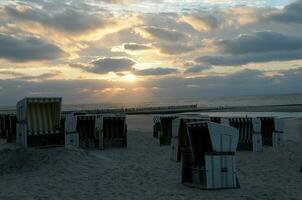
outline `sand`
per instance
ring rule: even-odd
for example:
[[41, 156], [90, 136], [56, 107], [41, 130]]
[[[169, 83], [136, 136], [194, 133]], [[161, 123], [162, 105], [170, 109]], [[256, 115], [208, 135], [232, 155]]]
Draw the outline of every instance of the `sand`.
[[[129, 129], [128, 138], [128, 148], [98, 150], [64, 149], [66, 148], [29, 149], [25, 151], [17, 145], [2, 144], [0, 148], [0, 199], [6, 200], [15, 199], [107, 199], [165, 199], [169, 200], [180, 199], [243, 199], [249, 200], [256, 199], [302, 199], [302, 173], [298, 172], [302, 162], [302, 146], [299, 142], [299, 135], [297, 130], [302, 121], [298, 120], [287, 119], [285, 129], [285, 145], [277, 150], [266, 146], [263, 153], [237, 152], [238, 177], [241, 185], [240, 189], [209, 191], [185, 187], [180, 182], [180, 164], [169, 160], [169, 146], [160, 147], [157, 140], [152, 138], [152, 124], [150, 115], [142, 118], [133, 116], [128, 118]], [[144, 128], [148, 131], [143, 132]]]

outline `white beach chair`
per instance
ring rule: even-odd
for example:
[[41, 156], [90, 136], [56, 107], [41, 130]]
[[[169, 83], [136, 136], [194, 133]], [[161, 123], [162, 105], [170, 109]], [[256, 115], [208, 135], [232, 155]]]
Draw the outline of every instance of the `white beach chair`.
[[255, 152], [262, 152], [263, 150], [262, 140], [261, 129], [261, 120], [256, 118], [238, 117], [234, 117], [230, 118], [222, 118], [221, 123], [225, 125], [229, 125], [239, 130], [239, 135], [238, 145], [237, 149], [238, 151], [243, 150], [247, 150]]
[[284, 126], [284, 122], [280, 118], [274, 117], [259, 117], [259, 118], [261, 121], [261, 131], [263, 143], [264, 146], [274, 146], [272, 147], [277, 148], [282, 145], [283, 145], [284, 139], [284, 130], [283, 132]]
[[186, 149], [182, 149], [182, 183], [191, 187], [196, 187], [204, 189], [212, 189], [235, 188], [239, 187], [239, 183], [237, 179], [237, 175], [235, 159], [235, 154], [237, 146], [239, 133], [238, 130], [232, 127], [210, 122], [192, 122], [187, 124], [187, 132], [190, 146]]
[[101, 129], [102, 125], [102, 116], [100, 115], [74, 115], [73, 113], [66, 116], [65, 127], [65, 146], [68, 147], [72, 146], [76, 147], [87, 148], [93, 148], [103, 149], [103, 137]]

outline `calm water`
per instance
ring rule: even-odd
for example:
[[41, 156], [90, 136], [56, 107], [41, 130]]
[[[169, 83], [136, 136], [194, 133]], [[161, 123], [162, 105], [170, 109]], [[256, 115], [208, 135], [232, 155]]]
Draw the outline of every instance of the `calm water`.
[[302, 118], [302, 113], [300, 112], [202, 112], [199, 114], [207, 115], [213, 117], [217, 116], [218, 117], [260, 117], [258, 116], [267, 117], [271, 117], [290, 118]]
[[[302, 104], [302, 94], [292, 94], [288, 95], [277, 95], [255, 96], [250, 96], [216, 97], [205, 97], [201, 99], [182, 99], [173, 101], [157, 102], [128, 103], [109, 103], [89, 104], [67, 105], [63, 105], [63, 110], [79, 110], [100, 109], [112, 108], [135, 107], [143, 107], [162, 106], [175, 105], [192, 104], [196, 104], [200, 107], [219, 107], [224, 106], [222, 107], [231, 106], [250, 106], [273, 105], [283, 105], [298, 104]], [[0, 106], [0, 110], [15, 109], [15, 106], [5, 107]]]
[[207, 97], [200, 99], [184, 99], [172, 101], [158, 102], [129, 103], [107, 103], [93, 104], [71, 105], [64, 105], [63, 108], [64, 110], [85, 109], [97, 109], [112, 108], [135, 107], [143, 107], [162, 106], [175, 105], [192, 104], [196, 104], [200, 107], [204, 107], [237, 106], [250, 106], [273, 105], [283, 105], [298, 104], [302, 104], [302, 94], [292, 94], [290, 95], [278, 95], [256, 96], [248, 96], [226, 97], [213, 97], [211, 98]]

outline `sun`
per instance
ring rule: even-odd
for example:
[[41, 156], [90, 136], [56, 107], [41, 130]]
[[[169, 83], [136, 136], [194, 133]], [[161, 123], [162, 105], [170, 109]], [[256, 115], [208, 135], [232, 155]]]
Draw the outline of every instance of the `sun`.
[[127, 74], [125, 75], [121, 78], [125, 81], [131, 82], [135, 82], [137, 78], [136, 77], [135, 75], [131, 74]]

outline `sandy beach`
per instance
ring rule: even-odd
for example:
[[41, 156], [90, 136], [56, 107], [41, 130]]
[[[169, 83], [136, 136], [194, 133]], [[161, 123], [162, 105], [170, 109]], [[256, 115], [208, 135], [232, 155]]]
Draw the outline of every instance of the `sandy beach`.
[[257, 199], [302, 199], [302, 174], [298, 172], [302, 162], [302, 145], [299, 139], [298, 127], [302, 124], [302, 120], [296, 119], [285, 119], [285, 145], [277, 150], [266, 146], [263, 153], [237, 152], [238, 177], [241, 185], [240, 189], [208, 191], [186, 187], [180, 183], [180, 164], [169, 160], [169, 146], [159, 146], [158, 141], [152, 137], [152, 126], [151, 116], [128, 116], [128, 149], [107, 149], [103, 151], [95, 150], [67, 149], [63, 148], [29, 149], [25, 151], [15, 145], [2, 143], [0, 149], [0, 199], [10, 200], [17, 199], [96, 199], [203, 199], [244, 199], [248, 200]]

